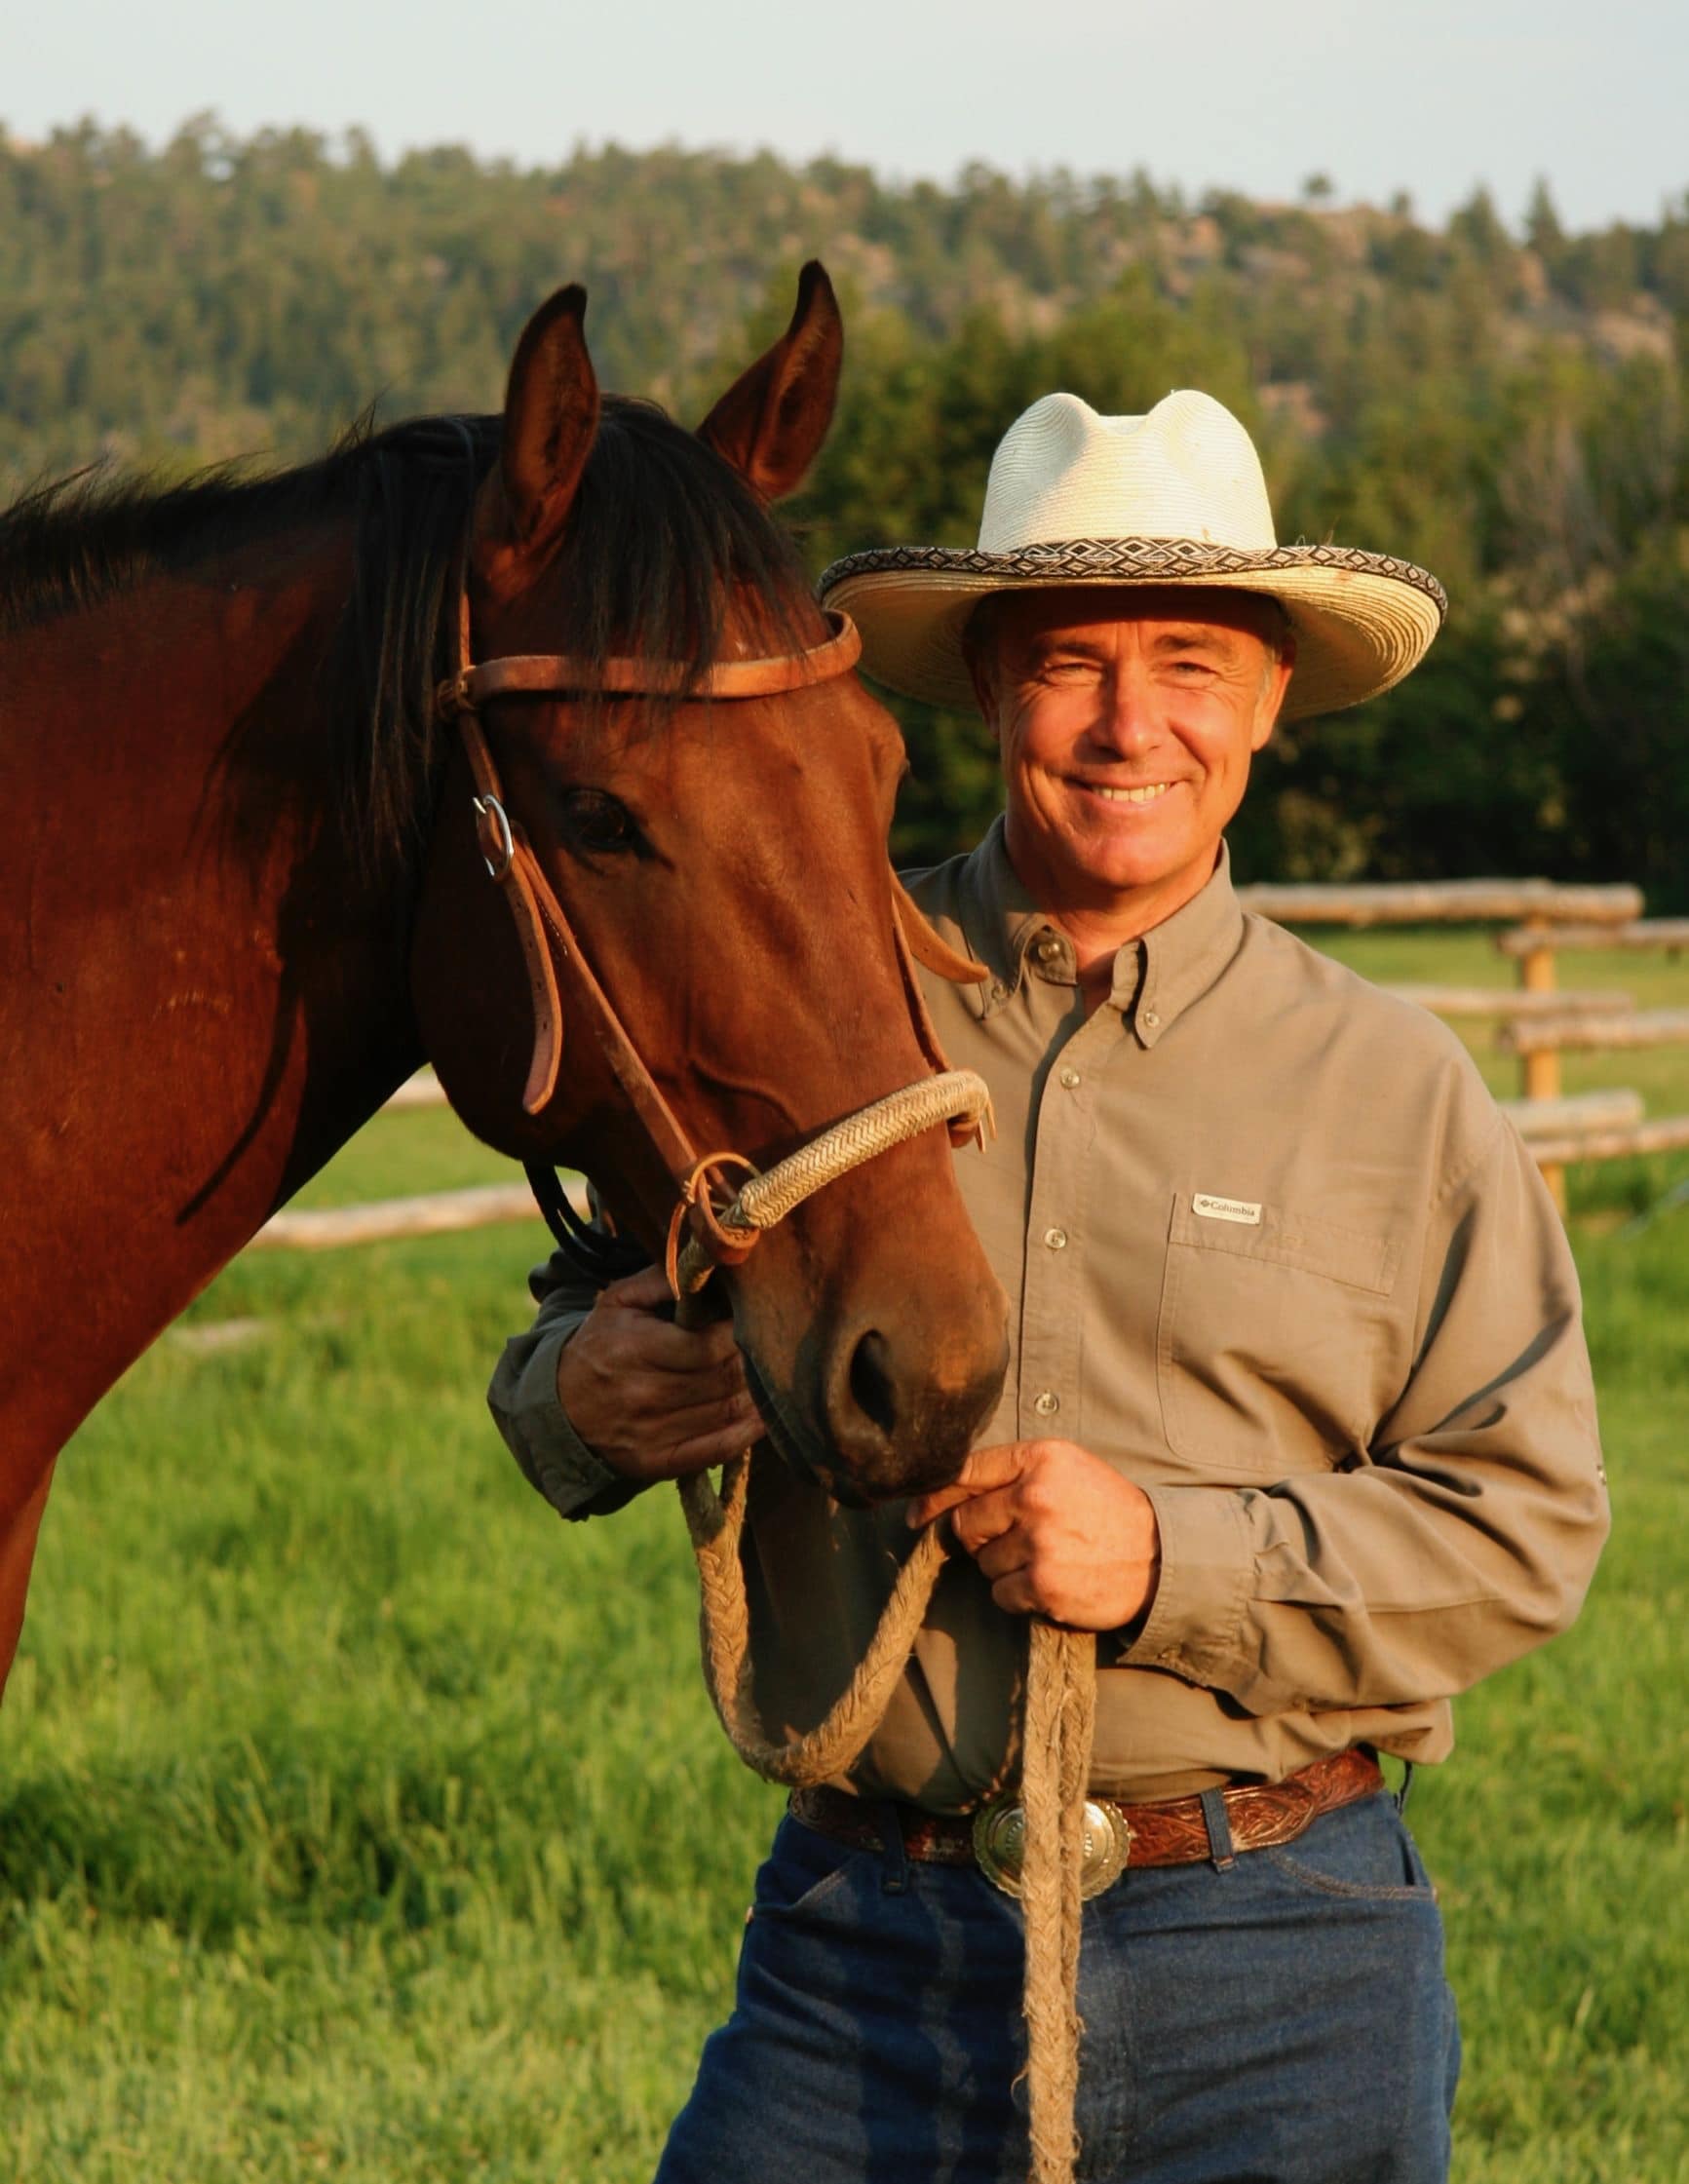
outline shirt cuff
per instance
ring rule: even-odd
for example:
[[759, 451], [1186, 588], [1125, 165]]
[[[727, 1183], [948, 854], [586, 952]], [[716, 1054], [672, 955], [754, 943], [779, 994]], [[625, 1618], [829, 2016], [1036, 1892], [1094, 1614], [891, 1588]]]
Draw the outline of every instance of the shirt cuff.
[[1241, 1493], [1217, 1488], [1154, 1486], [1144, 1489], [1156, 1513], [1160, 1541], [1160, 1572], [1155, 1595], [1140, 1628], [1119, 1655], [1120, 1666], [1163, 1668], [1202, 1686], [1225, 1688], [1239, 1667], [1240, 1641], [1253, 1589], [1254, 1551], [1246, 1503]]
[[525, 1476], [560, 1515], [573, 1520], [610, 1513], [633, 1498], [642, 1489], [606, 1465], [577, 1434], [557, 1396], [557, 1367], [563, 1346], [575, 1329], [572, 1324], [541, 1339], [524, 1362], [516, 1408], [501, 1421], [509, 1443]]

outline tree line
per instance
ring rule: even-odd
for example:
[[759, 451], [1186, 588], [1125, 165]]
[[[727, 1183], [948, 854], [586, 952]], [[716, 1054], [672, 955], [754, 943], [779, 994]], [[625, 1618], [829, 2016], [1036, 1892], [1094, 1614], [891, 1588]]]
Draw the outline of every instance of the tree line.
[[[844, 299], [851, 348], [838, 424], [814, 477], [789, 513], [817, 568], [837, 552], [899, 540], [969, 545], [992, 446], [1024, 403], [1060, 385], [1108, 411], [1140, 411], [1176, 384], [1202, 386], [1240, 412], [1263, 448], [1283, 539], [1329, 537], [1420, 559], [1448, 586], [1454, 610], [1426, 667], [1384, 701], [1286, 733], [1265, 759], [1233, 839], [1243, 872], [1286, 878], [1434, 877], [1506, 870], [1639, 881], [1657, 909], [1689, 907], [1689, 456], [1683, 422], [1689, 294], [1689, 194], [1651, 226], [1570, 234], [1542, 187], [1516, 233], [1482, 192], [1438, 228], [1401, 198], [1384, 208], [1338, 207], [1318, 176], [1295, 204], [1261, 205], [1226, 192], [1190, 200], [1137, 176], [1011, 178], [971, 168], [951, 185], [894, 183], [834, 159], [802, 165], [676, 149], [575, 151], [549, 170], [521, 170], [444, 147], [383, 163], [365, 138], [268, 131], [243, 139], [201, 118], [161, 148], [87, 124], [34, 147], [0, 137], [0, 495], [101, 456], [173, 471], [238, 455], [305, 456], [377, 399], [382, 413], [496, 406], [511, 344], [534, 302], [565, 277], [587, 281], [592, 343], [604, 381], [692, 415], [784, 318], [801, 258], [823, 255]], [[996, 803], [994, 765], [977, 722], [902, 706], [915, 764], [897, 823], [899, 854], [919, 861], [973, 840]]]

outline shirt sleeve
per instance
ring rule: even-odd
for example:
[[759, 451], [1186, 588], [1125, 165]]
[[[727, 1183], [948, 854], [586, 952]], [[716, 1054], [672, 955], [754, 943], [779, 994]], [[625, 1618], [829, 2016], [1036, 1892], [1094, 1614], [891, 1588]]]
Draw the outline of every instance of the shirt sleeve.
[[486, 1395], [494, 1421], [526, 1478], [563, 1517], [574, 1519], [611, 1513], [644, 1489], [605, 1465], [579, 1437], [560, 1403], [557, 1371], [563, 1347], [590, 1314], [597, 1293], [593, 1284], [558, 1251], [530, 1274], [529, 1286], [540, 1306], [530, 1329], [507, 1341]]
[[1571, 1623], [1580, 1607], [1608, 1527], [1607, 1498], [1575, 1269], [1558, 1215], [1514, 1128], [1490, 1106], [1475, 1157], [1432, 1207], [1416, 1303], [1415, 1367], [1368, 1448], [1335, 1471], [1292, 1477], [1265, 1489], [1162, 1485], [1148, 1489], [1161, 1528], [1162, 1565], [1157, 1593], [1122, 1663], [1163, 1668], [1228, 1695], [1250, 1714], [1401, 1704], [1453, 1696]]

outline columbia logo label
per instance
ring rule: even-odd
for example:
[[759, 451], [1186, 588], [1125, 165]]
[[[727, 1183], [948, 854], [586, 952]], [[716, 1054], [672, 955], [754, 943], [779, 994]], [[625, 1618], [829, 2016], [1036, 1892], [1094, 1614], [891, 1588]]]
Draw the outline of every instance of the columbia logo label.
[[1257, 1204], [1199, 1193], [1192, 1200], [1194, 1213], [1202, 1217], [1232, 1222], [1244, 1225], [1260, 1225], [1263, 1206]]

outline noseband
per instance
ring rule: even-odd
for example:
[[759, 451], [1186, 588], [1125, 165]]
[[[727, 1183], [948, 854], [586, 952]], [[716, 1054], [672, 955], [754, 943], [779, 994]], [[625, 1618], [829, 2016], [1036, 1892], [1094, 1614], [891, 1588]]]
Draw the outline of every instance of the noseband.
[[[649, 1072], [583, 953], [566, 913], [518, 822], [515, 822], [479, 713], [493, 699], [597, 694], [728, 702], [789, 693], [846, 674], [860, 658], [861, 637], [847, 614], [828, 610], [829, 637], [813, 648], [760, 659], [715, 662], [694, 680], [680, 662], [671, 671], [629, 659], [587, 660], [559, 655], [513, 655], [474, 664], [468, 592], [459, 594], [457, 671], [437, 691], [437, 713], [459, 730], [474, 784], [472, 805], [481, 861], [512, 910], [530, 988], [534, 1039], [521, 1105], [528, 1116], [541, 1114], [557, 1092], [565, 1023], [586, 1028], [675, 1188], [666, 1259], [675, 1296], [700, 1289], [716, 1267], [743, 1262], [766, 1228], [830, 1177], [942, 1121], [957, 1144], [980, 1137], [989, 1120], [989, 1093], [973, 1073], [948, 1071], [923, 1008], [902, 926], [894, 921], [905, 990], [923, 1050], [937, 1072], [871, 1102], [764, 1174], [737, 1152], [700, 1153]], [[582, 1227], [550, 1168], [529, 1163], [526, 1169], [542, 1212], [562, 1249], [582, 1257]], [[722, 1180], [724, 1167], [747, 1170], [750, 1178], [736, 1196]]]

